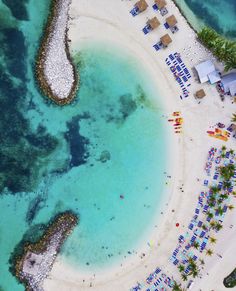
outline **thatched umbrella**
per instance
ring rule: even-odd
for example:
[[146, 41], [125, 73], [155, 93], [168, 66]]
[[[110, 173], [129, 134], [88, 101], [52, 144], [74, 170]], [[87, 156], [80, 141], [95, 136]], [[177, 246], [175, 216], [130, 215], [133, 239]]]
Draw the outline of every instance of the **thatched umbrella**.
[[155, 0], [155, 4], [157, 5], [158, 9], [161, 9], [165, 7], [167, 3], [166, 2], [165, 0]]
[[161, 42], [162, 42], [163, 46], [167, 47], [172, 41], [171, 36], [170, 38], [169, 34], [166, 34], [160, 38]]
[[166, 20], [167, 24], [171, 27], [175, 26], [177, 22], [177, 20], [175, 16], [173, 15], [172, 15], [166, 18]]
[[153, 17], [153, 18], [148, 20], [147, 23], [148, 24], [149, 24], [152, 29], [152, 30], [158, 27], [160, 24], [159, 19], [158, 21], [157, 17]]
[[196, 98], [201, 99], [206, 96], [205, 91], [202, 89], [198, 90], [195, 94]]
[[134, 5], [139, 8], [137, 9], [141, 12], [145, 11], [147, 9], [148, 5], [145, 0], [140, 0]]

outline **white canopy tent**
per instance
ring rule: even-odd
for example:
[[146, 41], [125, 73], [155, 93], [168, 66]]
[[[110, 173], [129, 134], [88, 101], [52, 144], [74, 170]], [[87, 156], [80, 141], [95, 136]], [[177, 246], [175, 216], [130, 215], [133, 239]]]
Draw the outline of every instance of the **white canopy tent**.
[[220, 81], [220, 77], [218, 72], [217, 72], [213, 63], [211, 60], [207, 60], [195, 66], [196, 71], [197, 71], [200, 82], [203, 83], [210, 81], [211, 84], [213, 84], [219, 81]]

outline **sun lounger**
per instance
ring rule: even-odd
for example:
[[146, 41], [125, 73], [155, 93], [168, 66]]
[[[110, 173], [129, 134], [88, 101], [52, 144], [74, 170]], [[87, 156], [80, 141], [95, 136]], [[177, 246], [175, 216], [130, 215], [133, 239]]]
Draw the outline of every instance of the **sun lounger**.
[[174, 265], [177, 265], [179, 261], [178, 259], [175, 259], [173, 262]]
[[158, 11], [158, 7], [157, 4], [155, 4], [152, 6], [155, 11]]
[[160, 48], [159, 44], [156, 44], [152, 46], [154, 47], [156, 51], [160, 50]]
[[204, 180], [204, 186], [208, 186], [209, 181], [208, 180]]
[[198, 215], [200, 211], [197, 207], [195, 210], [196, 215], [197, 213]]
[[138, 7], [135, 6], [130, 12], [132, 16], [135, 16], [139, 14], [139, 11]]
[[167, 29], [170, 27], [168, 23], [166, 23], [168, 22], [164, 23], [164, 27]]
[[151, 31], [150, 26], [145, 26], [142, 31], [143, 31], [145, 35]]
[[178, 65], [177, 64], [176, 68], [179, 73], [181, 70], [180, 66]]

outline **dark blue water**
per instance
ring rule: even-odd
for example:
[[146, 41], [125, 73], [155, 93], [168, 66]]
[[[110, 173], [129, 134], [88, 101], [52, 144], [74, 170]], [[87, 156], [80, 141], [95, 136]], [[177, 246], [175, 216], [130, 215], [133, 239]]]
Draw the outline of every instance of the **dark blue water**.
[[[188, 19], [192, 23], [194, 27], [198, 29], [202, 24], [208, 25], [214, 29], [219, 33], [227, 37], [232, 38], [236, 38], [236, 0], [200, 0], [202, 1], [197, 0], [175, 0], [180, 5]], [[199, 22], [194, 21], [189, 12], [189, 8], [197, 18]]]

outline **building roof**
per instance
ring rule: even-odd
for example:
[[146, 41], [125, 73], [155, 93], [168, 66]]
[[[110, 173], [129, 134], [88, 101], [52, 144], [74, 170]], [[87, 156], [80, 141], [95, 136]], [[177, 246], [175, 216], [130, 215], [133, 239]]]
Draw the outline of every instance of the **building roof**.
[[165, 0], [155, 0], [155, 3], [158, 7], [158, 9], [161, 9], [165, 7], [167, 3], [166, 2]]
[[207, 82], [209, 79], [208, 75], [213, 72], [215, 71], [215, 67], [211, 60], [207, 60], [195, 66], [195, 68], [198, 74], [199, 79], [201, 83]]
[[214, 71], [209, 74], [208, 75], [209, 80], [211, 84], [213, 84], [221, 80], [221, 79], [220, 75], [218, 71]]
[[153, 29], [157, 28], [160, 24], [159, 19], [158, 21], [157, 17], [153, 17], [153, 18], [148, 20], [147, 23], [148, 24], [150, 25], [152, 29]]
[[170, 34], [166, 34], [160, 38], [161, 41], [164, 46], [168, 46], [168, 44], [172, 42], [172, 40], [170, 36], [168, 35]]
[[168, 17], [167, 16], [166, 21], [170, 27], [176, 26], [175, 25], [177, 22], [177, 20], [175, 16], [173, 15], [172, 15]]
[[205, 91], [203, 89], [199, 89], [201, 90], [198, 90], [195, 94], [196, 97], [200, 99], [206, 96]]
[[136, 8], [137, 6], [140, 12], [141, 12], [146, 10], [148, 6], [148, 5], [145, 0], [140, 0], [135, 4]]
[[230, 90], [230, 86], [232, 82], [233, 84], [236, 80], [236, 73], [229, 73], [229, 74], [222, 76], [221, 81], [225, 92], [228, 93]]

